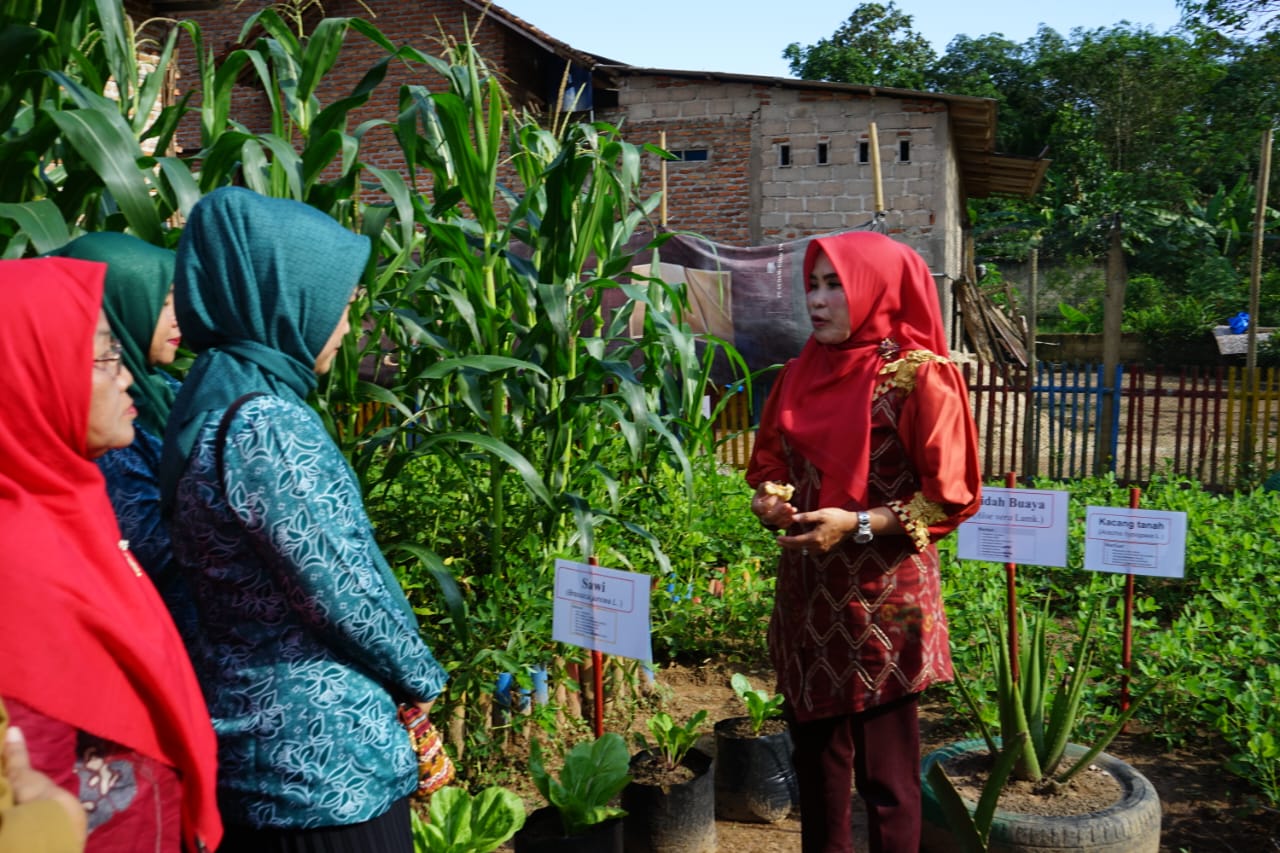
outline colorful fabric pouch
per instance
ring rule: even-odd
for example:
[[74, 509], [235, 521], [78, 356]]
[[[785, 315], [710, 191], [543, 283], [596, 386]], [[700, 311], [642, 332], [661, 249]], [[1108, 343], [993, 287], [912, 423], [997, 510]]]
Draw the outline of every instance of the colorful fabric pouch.
[[418, 758], [419, 783], [414, 797], [425, 800], [433, 793], [453, 780], [455, 775], [455, 768], [445, 749], [439, 732], [430, 721], [426, 713], [414, 705], [400, 705], [399, 718], [408, 731], [412, 746]]

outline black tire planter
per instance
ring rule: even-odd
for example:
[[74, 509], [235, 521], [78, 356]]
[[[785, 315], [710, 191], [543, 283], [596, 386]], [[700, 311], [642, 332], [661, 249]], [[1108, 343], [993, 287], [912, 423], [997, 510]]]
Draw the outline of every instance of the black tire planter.
[[622, 818], [614, 818], [592, 826], [582, 833], [571, 837], [565, 835], [558, 811], [555, 807], [546, 806], [531, 813], [523, 826], [513, 837], [515, 853], [624, 853]]
[[739, 717], [718, 721], [714, 727], [716, 749], [715, 768], [715, 814], [718, 819], [745, 822], [776, 822], [785, 819], [798, 803], [798, 786], [792, 761], [792, 741], [787, 728], [776, 734], [742, 737], [733, 733], [734, 726], [749, 718]]
[[[624, 788], [621, 797], [621, 807], [628, 813], [623, 819], [624, 844], [627, 853], [714, 853], [716, 849], [714, 759], [695, 747], [687, 753], [682, 764], [695, 774], [691, 780], [676, 785], [662, 786], [631, 782]], [[632, 757], [633, 766], [648, 756], [646, 751]]]
[[[1121, 798], [1109, 808], [1087, 814], [1068, 816], [1043, 816], [1019, 814], [996, 809], [989, 840], [989, 853], [1070, 853], [1075, 850], [1096, 853], [1158, 853], [1160, 842], [1161, 807], [1157, 793], [1149, 780], [1130, 765], [1104, 752], [1092, 761], [1112, 775], [1121, 787]], [[956, 743], [929, 753], [922, 762], [922, 853], [952, 853], [959, 848], [947, 827], [939, 802], [928, 781], [927, 774], [932, 765], [961, 754], [986, 750], [985, 740], [975, 739]], [[1077, 757], [1088, 751], [1082, 745], [1068, 744], [1067, 758]], [[977, 804], [966, 800], [971, 813]]]

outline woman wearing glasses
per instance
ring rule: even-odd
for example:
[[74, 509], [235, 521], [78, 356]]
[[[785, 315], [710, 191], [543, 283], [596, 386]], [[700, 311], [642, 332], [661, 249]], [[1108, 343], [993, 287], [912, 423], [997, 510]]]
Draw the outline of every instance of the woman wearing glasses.
[[31, 766], [80, 799], [88, 815], [88, 851], [215, 849], [222, 835], [215, 797], [216, 744], [203, 699], [181, 640], [157, 592], [123, 542], [94, 458], [132, 442], [137, 411], [128, 389], [133, 380], [101, 309], [105, 266], [60, 257], [0, 262], [0, 364], [5, 365], [5, 391], [0, 396], [0, 669], [0, 693], [13, 723], [24, 733]]
[[416, 617], [376, 544], [357, 479], [306, 399], [330, 367], [348, 329], [348, 307], [371, 251], [370, 241], [300, 202], [266, 198], [238, 187], [216, 189], [193, 208], [179, 246], [174, 295], [186, 343], [198, 355], [174, 404], [165, 438], [160, 487], [171, 512], [174, 554], [189, 583], [200, 624], [192, 654], [219, 737], [219, 795], [230, 851], [413, 851], [408, 798], [418, 783], [417, 759], [397, 714], [397, 703], [415, 703], [425, 712], [444, 687], [446, 675], [420, 636]]
[[136, 439], [127, 447], [110, 450], [97, 459], [123, 535], [138, 560], [174, 611], [180, 598], [178, 576], [172, 560], [168, 531], [160, 513], [158, 476], [161, 454], [161, 440], [179, 384], [162, 369], [174, 362], [181, 339], [173, 306], [172, 285], [175, 262], [174, 251], [153, 246], [135, 237], [117, 232], [95, 232], [79, 237], [52, 254], [107, 264], [103, 307], [111, 330], [121, 345], [121, 363], [134, 378], [130, 392], [138, 413], [135, 423]]

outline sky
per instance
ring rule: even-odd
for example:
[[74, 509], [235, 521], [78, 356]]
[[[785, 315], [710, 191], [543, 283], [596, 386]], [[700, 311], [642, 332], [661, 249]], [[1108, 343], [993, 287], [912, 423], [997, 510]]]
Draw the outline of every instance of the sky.
[[[863, 0], [649, 0], [612, 7], [584, 0], [495, 0], [496, 4], [553, 37], [578, 49], [636, 66], [790, 77], [789, 65], [781, 56], [783, 49], [794, 41], [805, 47], [833, 34]], [[1175, 0], [1074, 0], [1070, 2], [1022, 0], [895, 0], [896, 8], [912, 17], [912, 28], [927, 39], [940, 55], [954, 36], [962, 34], [974, 37], [998, 33], [1019, 44], [1033, 37], [1042, 22], [1067, 37], [1073, 28], [1112, 27], [1123, 20], [1164, 33], [1177, 25], [1180, 16]]]

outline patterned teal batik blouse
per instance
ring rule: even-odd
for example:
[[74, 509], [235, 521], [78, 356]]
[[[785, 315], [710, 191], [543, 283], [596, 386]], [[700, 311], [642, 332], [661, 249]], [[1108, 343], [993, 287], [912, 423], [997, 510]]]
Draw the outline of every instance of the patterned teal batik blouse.
[[174, 553], [188, 581], [198, 620], [198, 631], [187, 638], [219, 740], [219, 803], [225, 821], [249, 826], [306, 828], [357, 823], [377, 816], [416, 787], [416, 760], [396, 712], [397, 701], [428, 701], [441, 693], [447, 677], [420, 636], [415, 615], [377, 547], [354, 475], [311, 408], [273, 396], [260, 396], [247, 401], [232, 418], [223, 449], [225, 491], [217, 482], [214, 444], [222, 411], [210, 412], [199, 432], [191, 460], [178, 483], [171, 534]]

